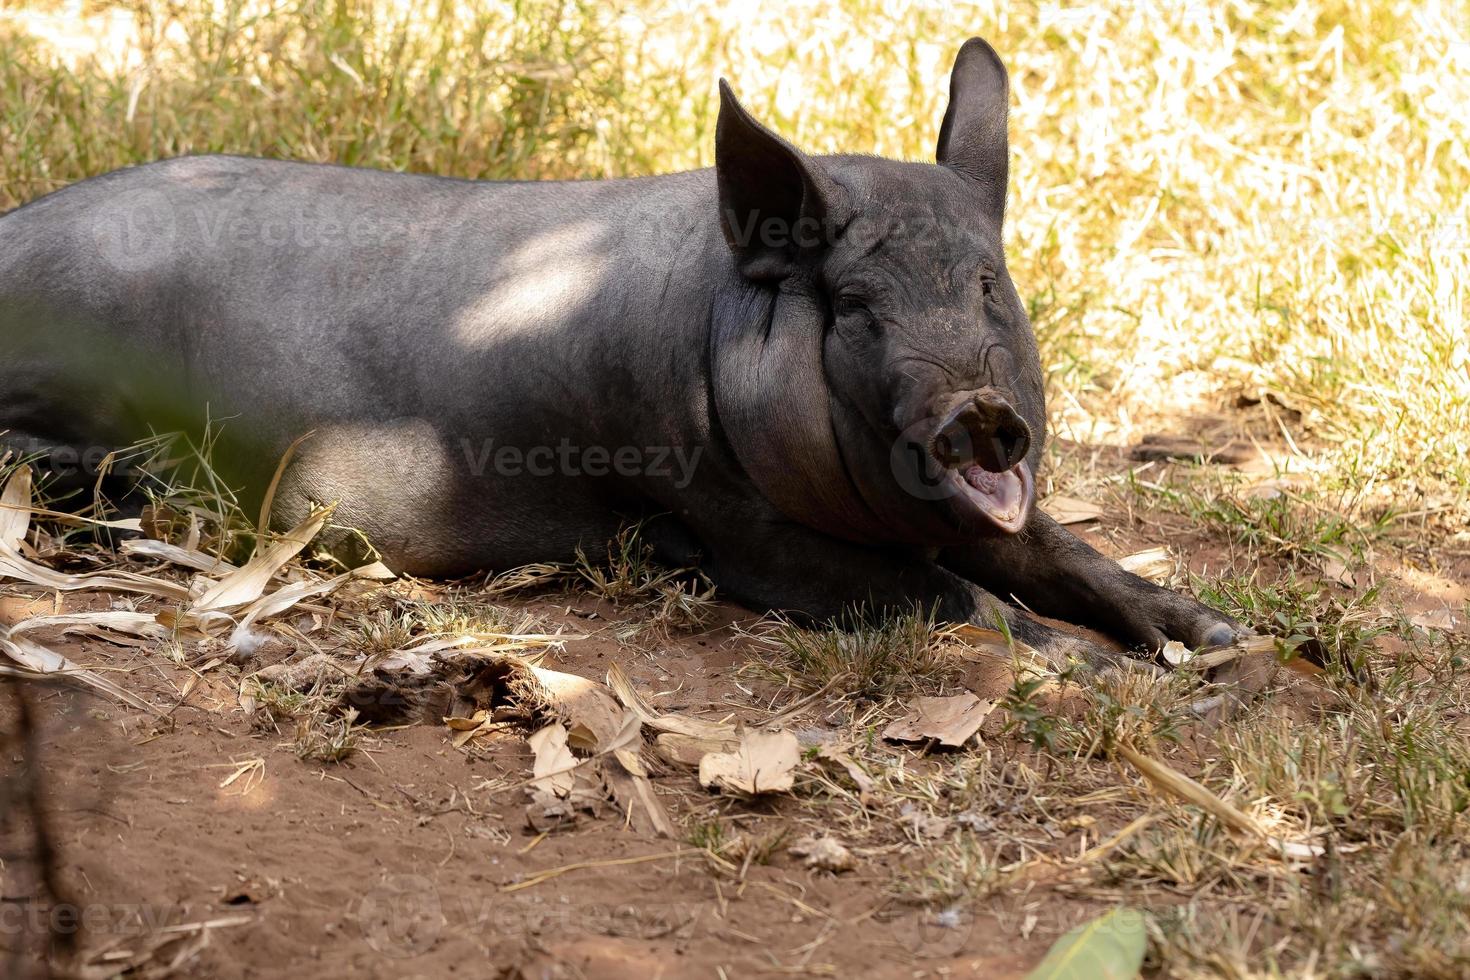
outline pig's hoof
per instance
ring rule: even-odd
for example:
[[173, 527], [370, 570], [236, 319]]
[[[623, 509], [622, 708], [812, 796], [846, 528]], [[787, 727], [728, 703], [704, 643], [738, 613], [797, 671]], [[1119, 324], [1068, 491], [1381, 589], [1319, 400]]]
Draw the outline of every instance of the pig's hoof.
[[1222, 646], [1232, 643], [1237, 635], [1237, 631], [1230, 623], [1221, 622], [1210, 628], [1204, 633], [1202, 645], [1207, 647]]

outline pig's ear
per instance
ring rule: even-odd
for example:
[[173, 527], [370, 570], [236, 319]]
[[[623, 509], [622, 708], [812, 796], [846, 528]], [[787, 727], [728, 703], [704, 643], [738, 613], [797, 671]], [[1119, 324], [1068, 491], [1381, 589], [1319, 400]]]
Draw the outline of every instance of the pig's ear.
[[719, 80], [721, 103], [716, 132], [716, 163], [721, 227], [744, 275], [757, 279], [779, 278], [791, 273], [803, 256], [826, 246], [841, 189], [805, 154], [758, 122], [741, 106], [726, 80]]
[[995, 50], [983, 39], [976, 37], [965, 42], [958, 54], [950, 77], [950, 100], [942, 125], [936, 153], [937, 162], [975, 181], [981, 191], [987, 211], [999, 222], [1004, 212], [1008, 170], [1008, 137], [1007, 128], [1009, 93], [1007, 72]]

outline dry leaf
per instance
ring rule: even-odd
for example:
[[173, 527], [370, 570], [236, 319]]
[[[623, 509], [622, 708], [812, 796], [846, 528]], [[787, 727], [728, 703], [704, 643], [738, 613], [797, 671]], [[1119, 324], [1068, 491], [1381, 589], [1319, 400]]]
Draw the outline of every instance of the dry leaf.
[[1119, 742], [1114, 747], [1115, 751], [1137, 769], [1150, 782], [1174, 796], [1209, 812], [1226, 825], [1261, 838], [1268, 838], [1266, 832], [1255, 819], [1210, 791], [1199, 783], [1162, 762], [1144, 754], [1125, 742]]
[[1336, 557], [1326, 557], [1321, 562], [1321, 570], [1325, 578], [1330, 581], [1347, 588], [1357, 588], [1356, 577], [1346, 563]]
[[300, 444], [316, 433], [314, 429], [300, 435], [289, 444], [278, 461], [270, 481], [261, 500], [259, 515], [256, 525], [257, 532], [252, 559], [262, 556], [265, 549], [266, 533], [269, 527], [275, 495], [290, 461]]
[[559, 723], [554, 723], [539, 730], [528, 737], [527, 741], [534, 754], [533, 773], [533, 785], [541, 791], [563, 799], [569, 795], [575, 782], [576, 760], [567, 746], [567, 729]]
[[640, 833], [649, 833], [666, 838], [676, 838], [676, 830], [663, 805], [658, 801], [638, 753], [630, 749], [615, 749], [611, 754], [598, 760], [609, 792], [624, 811], [631, 826]]
[[494, 721], [490, 712], [483, 709], [476, 711], [471, 718], [453, 717], [446, 717], [444, 721], [448, 728], [455, 733], [451, 742], [455, 748], [461, 748], [476, 737], [498, 729], [502, 724]]
[[37, 674], [60, 676], [89, 686], [131, 706], [155, 714], [160, 713], [154, 706], [99, 674], [81, 667], [60, 654], [24, 637], [14, 637], [10, 630], [0, 627], [0, 649], [26, 671]]
[[[537, 694], [547, 710], [567, 723], [570, 747], [589, 753], [603, 753], [619, 747], [626, 747], [628, 718], [633, 717], [631, 712], [624, 712], [607, 688], [597, 682], [580, 676], [538, 667], [531, 667], [530, 671], [539, 687]], [[636, 726], [632, 734], [637, 735]]]
[[70, 613], [35, 617], [16, 624], [10, 630], [12, 636], [20, 633], [60, 627], [63, 634], [85, 632], [105, 638], [107, 630], [158, 640], [166, 640], [172, 635], [172, 631], [158, 623], [152, 614], [123, 610]]
[[570, 746], [597, 756], [597, 767], [610, 794], [622, 809], [629, 824], [637, 831], [664, 837], [676, 837], [672, 822], [656, 797], [640, 759], [642, 720], [636, 711], [623, 709], [606, 686], [583, 677], [533, 666], [530, 670], [538, 686], [545, 710], [565, 720], [569, 726], [567, 737]]
[[1099, 519], [1105, 512], [1102, 507], [1094, 503], [1076, 498], [1054, 494], [1041, 501], [1040, 506], [1043, 511], [1060, 525], [1083, 523]]
[[994, 701], [980, 699], [970, 692], [950, 697], [916, 697], [907, 714], [891, 723], [882, 733], [882, 738], [898, 741], [925, 741], [933, 739], [946, 746], [961, 747], [975, 735], [994, 706]]
[[664, 732], [655, 737], [655, 748], [659, 756], [672, 763], [682, 765], [697, 766], [705, 756], [711, 753], [728, 753], [736, 751], [739, 746], [738, 738], [720, 739], [702, 738], [678, 733]]
[[298, 525], [275, 542], [254, 556], [246, 565], [227, 575], [204, 593], [191, 607], [191, 612], [215, 611], [228, 609], [252, 602], [261, 596], [272, 577], [313, 539], [325, 524], [334, 509], [334, 504], [315, 509]]
[[537, 832], [549, 832], [574, 821], [584, 812], [599, 817], [607, 803], [604, 783], [591, 766], [584, 766], [567, 775], [572, 779], [571, 789], [564, 796], [539, 788], [528, 788], [532, 800], [525, 809], [528, 824]]
[[333, 591], [353, 576], [354, 572], [346, 572], [325, 581], [306, 581], [284, 586], [273, 593], [257, 599], [245, 609], [230, 639], [231, 646], [242, 651], [247, 650], [251, 627], [259, 620], [280, 614], [306, 599]]
[[733, 725], [709, 721], [685, 715], [660, 713], [646, 703], [620, 666], [615, 663], [609, 669], [607, 675], [608, 684], [621, 702], [638, 716], [644, 724], [658, 731], [678, 734], [696, 738], [716, 740], [732, 740], [740, 737]]
[[391, 581], [397, 579], [397, 574], [380, 561], [376, 561], [352, 570], [353, 578], [375, 581]]
[[148, 538], [125, 540], [120, 547], [121, 553], [128, 558], [151, 558], [169, 562], [200, 571], [208, 575], [223, 575], [238, 571], [237, 567], [221, 558], [190, 548], [183, 547]]
[[446, 717], [444, 721], [447, 727], [455, 731], [463, 732], [476, 730], [489, 719], [490, 715], [485, 709], [479, 709], [471, 718], [457, 717]]
[[772, 733], [754, 731], [743, 734], [737, 751], [709, 753], [700, 761], [699, 780], [705, 786], [748, 795], [789, 791], [794, 786], [794, 771], [799, 762], [800, 750], [797, 738], [789, 732], [784, 731]]
[[0, 578], [14, 578], [27, 583], [58, 591], [74, 591], [82, 589], [99, 589], [152, 595], [179, 601], [189, 601], [190, 595], [187, 588], [178, 584], [125, 571], [72, 574], [65, 573], [28, 561], [10, 544], [0, 540]]
[[0, 542], [12, 548], [18, 548], [25, 537], [29, 526], [32, 508], [32, 475], [29, 465], [21, 465], [16, 468], [0, 493]]
[[830, 744], [823, 744], [818, 751], [818, 758], [841, 766], [858, 788], [860, 802], [867, 803], [871, 793], [876, 784], [872, 777], [865, 771], [851, 755]]
[[1168, 550], [1162, 547], [1147, 550], [1123, 557], [1118, 563], [1123, 569], [1157, 584], [1165, 584], [1175, 573], [1175, 561]]

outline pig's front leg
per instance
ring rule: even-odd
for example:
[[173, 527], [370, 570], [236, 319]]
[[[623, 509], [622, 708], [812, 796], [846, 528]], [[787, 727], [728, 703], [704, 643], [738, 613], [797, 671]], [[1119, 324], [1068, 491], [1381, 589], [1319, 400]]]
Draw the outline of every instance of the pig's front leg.
[[871, 548], [837, 540], [795, 523], [746, 524], [737, 533], [704, 537], [700, 567], [720, 593], [749, 606], [794, 613], [807, 622], [823, 625], [859, 608], [880, 615], [914, 611], [934, 613], [939, 622], [970, 623], [993, 628], [1003, 620], [1013, 636], [1060, 666], [1079, 660], [1099, 669], [1117, 661], [1117, 655], [1095, 644], [1035, 620], [974, 583], [915, 552]]
[[1019, 535], [980, 540], [972, 545], [944, 549], [939, 560], [946, 568], [1002, 597], [1013, 598], [1041, 615], [1096, 628], [1135, 648], [1154, 650], [1173, 639], [1193, 648], [1226, 643], [1247, 632], [1231, 618], [1192, 599], [1156, 585], [1121, 568], [1037, 509]]

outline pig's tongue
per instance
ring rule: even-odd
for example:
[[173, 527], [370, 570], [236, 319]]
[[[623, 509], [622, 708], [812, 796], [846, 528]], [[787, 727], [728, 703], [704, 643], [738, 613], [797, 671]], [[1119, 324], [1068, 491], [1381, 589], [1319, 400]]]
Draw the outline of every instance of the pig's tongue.
[[1007, 531], [1017, 531], [1025, 522], [1030, 501], [1030, 473], [1024, 461], [1011, 469], [1000, 473], [991, 472], [977, 465], [970, 466], [963, 473], [965, 481], [973, 491], [972, 499], [990, 518]]

